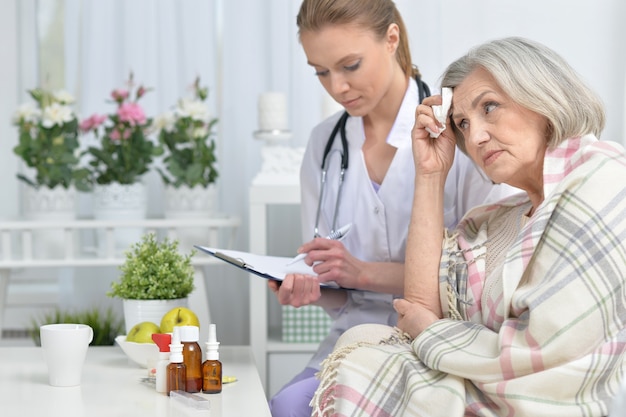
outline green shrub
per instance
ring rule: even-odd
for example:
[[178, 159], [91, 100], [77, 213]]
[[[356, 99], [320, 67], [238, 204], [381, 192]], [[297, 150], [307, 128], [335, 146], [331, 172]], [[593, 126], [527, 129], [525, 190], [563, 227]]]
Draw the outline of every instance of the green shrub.
[[122, 272], [119, 281], [112, 283], [108, 296], [126, 299], [148, 300], [185, 298], [193, 291], [195, 270], [191, 264], [191, 257], [195, 254], [195, 250], [188, 255], [182, 255], [178, 250], [178, 240], [169, 241], [166, 237], [162, 242], [157, 241], [156, 237], [152, 232], [143, 236], [141, 241], [134, 244], [126, 254], [126, 261], [119, 268]]
[[31, 321], [32, 325], [29, 331], [31, 337], [37, 346], [41, 346], [40, 332], [39, 327], [46, 324], [67, 323], [85, 324], [90, 326], [93, 330], [93, 340], [90, 345], [95, 346], [107, 346], [114, 345], [116, 336], [124, 333], [124, 322], [110, 307], [104, 312], [97, 308], [87, 310], [78, 312], [64, 311], [57, 309]]

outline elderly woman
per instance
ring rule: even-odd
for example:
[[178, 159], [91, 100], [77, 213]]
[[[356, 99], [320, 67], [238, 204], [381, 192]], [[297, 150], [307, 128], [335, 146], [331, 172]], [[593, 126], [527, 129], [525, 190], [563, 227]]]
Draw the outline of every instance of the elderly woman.
[[[441, 96], [430, 97], [418, 107], [412, 136], [415, 167], [415, 191], [407, 246], [404, 299], [395, 300], [399, 330], [380, 325], [361, 325], [344, 334], [321, 371], [321, 384], [312, 402], [315, 415], [386, 416], [605, 416], [624, 372], [626, 344], [626, 156], [621, 145], [597, 140], [604, 125], [603, 105], [565, 61], [545, 46], [519, 38], [506, 38], [481, 45], [446, 68], [441, 86], [454, 89], [447, 130], [436, 119], [432, 106], [441, 104]], [[454, 231], [443, 230], [443, 186], [454, 156], [455, 143], [496, 183], [505, 183], [526, 191], [493, 205], [475, 208], [467, 214]], [[441, 134], [435, 140], [428, 131]]]

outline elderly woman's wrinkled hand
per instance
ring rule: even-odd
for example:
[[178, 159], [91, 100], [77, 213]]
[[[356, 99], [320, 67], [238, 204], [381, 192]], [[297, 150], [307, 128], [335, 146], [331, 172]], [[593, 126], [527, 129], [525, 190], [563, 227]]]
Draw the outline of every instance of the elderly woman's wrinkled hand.
[[397, 327], [408, 334], [413, 338], [417, 337], [424, 329], [439, 319], [437, 315], [431, 311], [417, 303], [413, 303], [403, 299], [395, 299], [393, 304], [394, 308], [398, 314], [398, 320]]
[[[440, 94], [426, 98], [416, 109], [415, 116], [415, 122], [412, 133], [413, 154], [417, 173], [428, 174], [432, 174], [447, 173], [452, 165], [455, 150], [456, 142], [452, 129], [448, 128], [442, 132], [438, 138], [432, 138], [428, 129], [433, 132], [439, 132], [441, 125], [437, 120], [432, 109], [432, 105], [440, 105], [442, 101]], [[449, 119], [448, 126], [452, 123]]]

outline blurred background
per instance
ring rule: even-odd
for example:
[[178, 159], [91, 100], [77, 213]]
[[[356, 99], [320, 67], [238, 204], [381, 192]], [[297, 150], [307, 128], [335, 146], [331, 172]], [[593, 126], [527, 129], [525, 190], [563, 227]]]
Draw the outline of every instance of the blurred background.
[[[287, 95], [288, 125], [293, 134], [287, 145], [298, 149], [306, 145], [311, 128], [323, 119], [326, 96], [299, 46], [295, 21], [300, 0], [107, 0], [0, 0], [0, 150], [0, 221], [20, 218], [22, 186], [14, 176], [25, 169], [12, 151], [18, 139], [11, 118], [19, 104], [28, 100], [26, 90], [39, 86], [55, 89], [64, 88], [77, 98], [76, 110], [82, 119], [95, 112], [110, 113], [112, 104], [105, 102], [112, 88], [122, 86], [132, 70], [136, 81], [154, 89], [141, 100], [148, 115], [154, 116], [167, 110], [182, 96], [190, 95], [190, 87], [197, 75], [209, 89], [208, 105], [217, 123], [219, 211], [242, 218], [234, 249], [248, 251], [248, 190], [261, 165], [263, 144], [252, 135], [258, 128], [258, 96], [266, 91], [278, 91]], [[602, 139], [623, 142], [626, 135], [626, 24], [626, 3], [620, 0], [449, 0], [437, 2], [422, 0], [397, 0], [408, 29], [413, 58], [433, 92], [439, 91], [438, 78], [447, 64], [474, 45], [493, 38], [515, 35], [539, 40], [562, 54], [601, 96], [607, 109], [607, 125]], [[249, 344], [249, 297], [248, 276], [226, 267], [207, 267], [206, 282], [211, 311], [223, 344]], [[118, 301], [104, 295], [117, 275], [115, 268], [92, 270], [69, 270], [49, 272], [57, 276], [58, 305], [79, 308], [94, 305], [118, 307]], [[278, 255], [292, 255], [300, 242], [298, 206], [277, 208], [270, 213], [268, 251]], [[149, 217], [163, 216], [163, 190], [156, 172], [144, 178], [149, 190]], [[15, 308], [5, 314], [4, 329], [25, 328], [36, 310]], [[90, 216], [89, 195], [80, 201], [80, 214]], [[9, 297], [18, 289], [9, 289]]]

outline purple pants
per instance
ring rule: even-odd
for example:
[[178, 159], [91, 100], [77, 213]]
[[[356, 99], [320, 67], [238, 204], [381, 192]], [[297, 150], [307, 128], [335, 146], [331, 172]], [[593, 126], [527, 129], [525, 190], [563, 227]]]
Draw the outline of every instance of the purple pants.
[[269, 400], [269, 406], [271, 411], [272, 417], [311, 417], [312, 409], [309, 404], [319, 384], [319, 380], [315, 377], [316, 369], [312, 368], [305, 368], [302, 372], [297, 375]]

